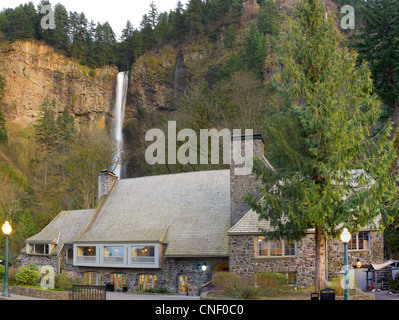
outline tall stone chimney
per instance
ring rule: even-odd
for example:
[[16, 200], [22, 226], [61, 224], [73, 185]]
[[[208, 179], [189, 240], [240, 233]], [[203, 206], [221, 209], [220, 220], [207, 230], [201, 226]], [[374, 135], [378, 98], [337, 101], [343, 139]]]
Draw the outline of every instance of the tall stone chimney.
[[114, 184], [118, 179], [118, 177], [113, 173], [107, 170], [102, 170], [98, 175], [98, 203], [100, 203], [103, 197], [109, 194], [110, 191]]
[[[244, 175], [240, 173], [245, 165], [242, 163], [236, 163], [237, 153], [243, 157], [250, 157], [257, 158], [264, 162], [269, 166], [270, 165], [264, 156], [264, 141], [261, 134], [255, 134], [251, 135], [231, 136], [231, 154], [232, 156], [230, 170], [230, 192], [231, 214], [231, 226], [234, 226], [251, 208], [243, 200], [243, 196], [249, 192], [259, 199], [261, 198], [260, 187], [260, 182], [256, 180], [255, 176], [250, 170], [249, 174]], [[251, 148], [252, 150], [249, 155], [247, 153]]]

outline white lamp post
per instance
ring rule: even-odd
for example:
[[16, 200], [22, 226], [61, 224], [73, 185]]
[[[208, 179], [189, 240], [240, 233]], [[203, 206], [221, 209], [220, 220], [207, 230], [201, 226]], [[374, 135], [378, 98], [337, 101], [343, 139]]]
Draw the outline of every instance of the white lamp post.
[[340, 238], [344, 245], [345, 268], [345, 293], [344, 298], [345, 300], [349, 300], [349, 286], [348, 267], [348, 262], [347, 245], [351, 239], [351, 235], [347, 228], [344, 228], [343, 232], [341, 233]]

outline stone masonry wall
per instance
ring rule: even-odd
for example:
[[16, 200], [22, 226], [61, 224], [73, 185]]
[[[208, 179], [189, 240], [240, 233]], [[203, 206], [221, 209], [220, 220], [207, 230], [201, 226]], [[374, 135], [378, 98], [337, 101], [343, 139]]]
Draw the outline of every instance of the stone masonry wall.
[[[228, 263], [228, 258], [162, 258], [162, 267], [157, 269], [123, 268], [89, 267], [78, 267], [73, 265], [72, 261], [67, 259], [68, 250], [73, 248], [73, 245], [65, 245], [60, 256], [60, 261], [62, 273], [83, 278], [85, 272], [97, 272], [101, 274], [101, 286], [112, 281], [112, 274], [118, 273], [126, 275], [126, 281], [128, 291], [138, 291], [139, 283], [139, 275], [144, 274], [148, 274], [157, 275], [158, 279], [157, 287], [166, 287], [171, 292], [178, 293], [179, 275], [186, 275], [188, 278], [188, 295], [200, 295], [201, 287], [212, 279], [212, 271], [215, 266], [221, 263]], [[207, 270], [202, 272], [202, 265], [207, 264]]]
[[315, 266], [314, 234], [309, 234], [300, 242], [298, 242], [298, 255], [294, 257], [262, 258], [255, 257], [255, 242], [256, 240], [254, 235], [250, 235], [230, 236], [230, 271], [234, 272], [240, 275], [248, 275], [261, 272], [272, 271], [283, 273], [297, 272], [298, 285], [309, 286], [313, 285], [314, 280]]
[[[230, 191], [231, 213], [231, 226], [235, 225], [251, 208], [243, 201], [243, 196], [247, 193], [252, 193], [255, 197], [260, 199], [261, 195], [259, 191], [259, 185], [254, 174], [246, 175], [238, 175], [234, 174], [234, 171], [237, 166], [234, 162], [232, 156], [232, 162], [230, 170]], [[264, 144], [262, 139], [253, 139], [253, 152], [254, 158], [262, 159], [262, 157], [264, 154]], [[241, 153], [243, 157], [245, 153], [244, 146], [245, 148], [245, 140], [242, 140], [241, 149]], [[232, 150], [233, 153], [233, 147]]]
[[[383, 236], [380, 232], [376, 231], [372, 231], [370, 234], [370, 250], [348, 251], [348, 260], [349, 266], [355, 267], [355, 265], [358, 260], [362, 263], [362, 267], [368, 267], [372, 263], [382, 263], [384, 260], [384, 245]], [[328, 269], [330, 278], [338, 277], [344, 265], [344, 246], [342, 242], [338, 240], [332, 240], [328, 242], [328, 256], [329, 262]]]
[[[298, 285], [311, 286], [314, 284], [315, 265], [315, 251], [314, 234], [308, 234], [302, 241], [297, 243], [297, 257], [255, 258], [255, 235], [250, 235], [230, 236], [230, 271], [234, 272], [240, 275], [246, 275], [268, 271], [272, 271], [284, 273], [289, 272], [297, 272], [297, 277]], [[359, 259], [362, 263], [362, 267], [366, 267], [371, 263], [380, 263], [384, 261], [383, 251], [383, 236], [378, 232], [370, 232], [370, 250], [354, 251], [349, 251], [348, 256], [349, 264], [353, 266]], [[329, 238], [327, 246], [327, 264], [328, 280], [339, 276], [344, 263], [344, 246], [340, 240]]]

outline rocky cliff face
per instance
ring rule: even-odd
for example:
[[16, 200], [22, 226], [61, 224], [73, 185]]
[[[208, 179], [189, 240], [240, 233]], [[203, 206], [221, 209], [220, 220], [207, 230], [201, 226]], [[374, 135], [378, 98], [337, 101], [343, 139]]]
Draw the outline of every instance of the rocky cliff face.
[[41, 106], [45, 100], [54, 103], [57, 112], [61, 112], [66, 106], [76, 118], [82, 117], [94, 121], [103, 121], [111, 115], [114, 100], [116, 77], [119, 71], [111, 66], [93, 70], [57, 52], [51, 47], [32, 41], [18, 41], [11, 44], [1, 44], [0, 49], [0, 72], [7, 83], [5, 96], [1, 106], [7, 117], [24, 126], [31, 124], [37, 119]]
[[133, 65], [131, 73], [127, 101], [125, 119], [128, 121], [139, 118], [143, 114], [159, 115], [166, 111], [174, 111], [177, 97], [191, 82], [195, 78], [200, 78], [204, 76], [203, 71], [207, 72], [207, 67], [202, 64], [210, 55], [210, 51], [207, 47], [208, 43], [205, 44], [200, 42], [195, 44], [191, 43], [181, 48], [173, 48], [170, 46], [165, 46], [158, 52], [149, 52], [140, 57]]

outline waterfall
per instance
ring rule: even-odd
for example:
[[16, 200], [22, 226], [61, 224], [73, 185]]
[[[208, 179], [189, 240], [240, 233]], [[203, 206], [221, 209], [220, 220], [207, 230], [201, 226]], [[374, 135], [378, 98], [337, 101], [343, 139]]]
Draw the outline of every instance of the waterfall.
[[182, 56], [180, 55], [176, 63], [175, 73], [174, 82], [174, 88], [176, 92], [179, 91], [183, 91], [184, 89], [184, 77], [183, 79], [184, 73], [184, 62]]
[[[115, 140], [118, 147], [118, 153], [115, 160], [122, 159], [123, 151], [123, 134], [122, 134], [124, 119], [125, 109], [129, 77], [127, 72], [120, 72], [117, 77], [116, 93], [116, 97], [114, 115], [113, 132], [113, 136]], [[115, 176], [116, 174], [121, 180], [123, 172], [123, 165], [121, 162], [114, 171]]]

